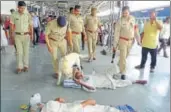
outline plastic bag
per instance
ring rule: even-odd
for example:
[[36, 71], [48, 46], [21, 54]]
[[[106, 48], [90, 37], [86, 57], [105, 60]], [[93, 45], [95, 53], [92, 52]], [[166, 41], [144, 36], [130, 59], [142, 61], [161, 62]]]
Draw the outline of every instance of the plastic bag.
[[30, 99], [30, 106], [33, 106], [41, 103], [41, 95], [38, 93], [37, 93], [33, 95], [32, 96]]

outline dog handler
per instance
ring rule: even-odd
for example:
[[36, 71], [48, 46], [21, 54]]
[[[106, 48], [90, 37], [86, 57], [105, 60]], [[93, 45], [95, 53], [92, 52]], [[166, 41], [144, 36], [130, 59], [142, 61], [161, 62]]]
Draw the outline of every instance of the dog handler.
[[65, 38], [67, 29], [67, 25], [65, 17], [61, 16], [60, 15], [56, 21], [56, 19], [49, 22], [47, 25], [45, 32], [45, 39], [47, 46], [48, 50], [50, 53], [52, 57], [52, 62], [56, 77], [57, 79], [58, 77], [58, 63], [57, 56], [58, 48], [60, 52], [62, 57], [66, 55], [66, 42]]

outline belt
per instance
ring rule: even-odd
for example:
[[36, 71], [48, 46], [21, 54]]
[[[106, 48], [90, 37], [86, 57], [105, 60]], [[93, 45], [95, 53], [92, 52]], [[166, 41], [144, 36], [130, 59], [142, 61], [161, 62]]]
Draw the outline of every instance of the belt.
[[130, 38], [120, 37], [120, 39], [128, 41], [133, 40], [133, 38], [128, 39]]
[[64, 39], [57, 40], [53, 38], [49, 38], [50, 40], [57, 41], [62, 41]]
[[72, 32], [72, 34], [76, 34], [79, 35], [81, 33], [77, 32]]
[[91, 33], [95, 33], [97, 31], [92, 32], [94, 31], [88, 30], [87, 31]]
[[28, 32], [22, 32], [24, 33], [19, 32], [15, 32], [16, 35], [24, 35], [31, 34]]
[[58, 41], [57, 40], [53, 38], [48, 38], [54, 41]]

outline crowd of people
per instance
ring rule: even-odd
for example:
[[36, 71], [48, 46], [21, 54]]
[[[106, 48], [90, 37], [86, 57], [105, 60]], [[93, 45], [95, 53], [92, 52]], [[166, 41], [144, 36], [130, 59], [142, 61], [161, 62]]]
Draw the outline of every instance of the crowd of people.
[[[19, 38], [21, 35], [26, 36], [30, 35], [32, 42], [34, 48], [42, 38], [46, 43], [49, 51], [52, 55], [53, 65], [56, 75], [58, 74], [57, 50], [59, 49], [63, 57], [68, 53], [76, 52], [76, 53], [80, 54], [80, 47], [82, 46], [83, 51], [85, 47], [85, 40], [87, 40], [88, 51], [89, 57], [88, 61], [96, 60], [96, 46], [99, 37], [100, 43], [105, 46], [107, 45], [107, 41], [109, 36], [109, 30], [107, 30], [106, 25], [103, 25], [97, 15], [96, 16], [97, 10], [96, 8], [92, 8], [90, 16], [88, 14], [84, 20], [80, 13], [81, 6], [77, 5], [73, 8], [72, 6], [69, 10], [70, 12], [67, 17], [61, 16], [58, 17], [50, 15], [45, 19], [41, 19], [31, 10], [29, 14], [26, 10], [24, 5], [23, 7], [22, 5], [26, 3], [19, 2], [18, 11], [16, 11], [13, 9], [10, 10], [12, 15], [10, 17], [6, 16], [4, 23], [1, 23], [1, 27], [2, 32], [1, 39], [1, 44], [3, 50], [5, 45], [6, 46], [8, 42], [14, 44], [18, 59], [18, 64], [17, 71], [21, 72], [23, 64], [21, 60], [23, 58], [27, 60], [26, 62], [28, 63], [27, 55], [26, 55], [29, 51], [28, 45], [21, 46], [21, 41], [25, 41], [25, 43], [29, 44], [28, 40], [19, 40], [22, 38]], [[122, 11], [122, 17], [118, 21], [114, 23], [114, 34], [113, 51], [120, 50], [120, 60], [119, 62], [120, 74], [118, 74], [122, 76], [122, 79], [125, 79], [126, 67], [126, 59], [134, 42], [136, 38], [138, 45], [142, 46], [142, 57], [141, 64], [134, 68], [140, 69], [144, 68], [147, 58], [148, 51], [151, 55], [151, 72], [153, 72], [156, 65], [157, 58], [157, 54], [163, 49], [164, 57], [169, 57], [166, 50], [170, 35], [170, 19], [171, 18], [167, 17], [163, 24], [161, 21], [157, 20], [157, 16], [155, 11], [151, 12], [150, 19], [146, 22], [140, 21], [136, 22], [135, 18], [129, 14], [129, 7], [125, 6]], [[21, 21], [25, 24], [29, 26], [21, 25], [16, 21], [19, 19], [18, 14], [24, 14], [30, 23], [26, 21]], [[23, 57], [21, 52], [24, 52], [26, 57]], [[26, 30], [26, 34], [22, 34], [19, 32], [25, 32]], [[26, 51], [20, 51], [24, 47]], [[159, 46], [158, 40], [162, 43]], [[27, 63], [25, 68], [28, 69], [28, 65]], [[29, 27], [30, 31], [26, 28]], [[13, 37], [15, 32], [15, 38]], [[5, 30], [5, 35], [3, 34]]]
[[[88, 62], [91, 62], [96, 59], [96, 48], [98, 37], [98, 32], [100, 37], [100, 42], [106, 45], [106, 39], [104, 39], [102, 33], [108, 34], [110, 32], [106, 30], [102, 30], [102, 24], [100, 20], [97, 16], [97, 8], [93, 7], [91, 9], [91, 14], [87, 15], [85, 19], [80, 15], [81, 11], [81, 6], [77, 5], [76, 4], [74, 8], [70, 8], [70, 13], [67, 17], [61, 16], [49, 16], [46, 20], [44, 19], [41, 21], [39, 17], [32, 11], [30, 13], [25, 11], [26, 9], [26, 3], [23, 1], [18, 1], [18, 11], [11, 10], [11, 17], [7, 16], [5, 20], [4, 25], [1, 21], [1, 43], [6, 42], [4, 41], [10, 39], [14, 46], [17, 53], [16, 57], [17, 59], [17, 74], [23, 72], [27, 72], [29, 69], [29, 49], [30, 41], [32, 42], [34, 47], [38, 44], [41, 38], [41, 33], [44, 33], [44, 39], [46, 43], [48, 50], [51, 55], [52, 59], [52, 63], [54, 70], [56, 78], [58, 78], [59, 72], [59, 62], [60, 58], [58, 58], [57, 51], [59, 50], [62, 58], [63, 57], [71, 53], [75, 53], [80, 54], [81, 50], [81, 42], [83, 51], [86, 45], [84, 45], [87, 40], [88, 54]], [[157, 58], [157, 54], [163, 49], [164, 53], [164, 57], [168, 57], [166, 50], [167, 46], [167, 42], [170, 36], [170, 17], [166, 18], [164, 25], [161, 21], [157, 20], [157, 16], [155, 11], [150, 12], [150, 18], [147, 22], [143, 23], [140, 21], [138, 25], [136, 23], [135, 17], [131, 16], [129, 6], [122, 7], [122, 15], [120, 19], [115, 23], [114, 34], [113, 48], [113, 52], [120, 51], [119, 59], [120, 58], [118, 65], [120, 72], [113, 75], [113, 79], [120, 80], [127, 80], [126, 69], [126, 60], [129, 55], [131, 49], [133, 44], [134, 40], [136, 40], [138, 45], [142, 47], [141, 64], [135, 67], [137, 69], [144, 69], [147, 58], [148, 53], [152, 54], [151, 55], [151, 61], [150, 72], [154, 72], [156, 66]], [[160, 46], [159, 48], [158, 40], [160, 36]], [[7, 45], [1, 44], [1, 48]], [[76, 81], [76, 83], [81, 84], [80, 82]], [[87, 101], [91, 103], [93, 101]], [[101, 41], [105, 40], [105, 42]]]
[[[58, 18], [54, 15], [50, 15], [46, 18], [41, 19], [37, 16], [35, 12], [31, 11], [27, 15], [30, 22], [31, 31], [27, 32], [30, 34], [31, 33], [33, 48], [42, 40], [47, 44], [48, 49], [50, 53], [54, 52], [53, 61], [53, 65], [57, 75], [57, 69], [56, 65], [57, 60], [56, 51], [58, 49], [60, 50], [63, 56], [67, 53], [75, 52], [79, 54], [81, 45], [83, 51], [85, 47], [85, 40], [87, 40], [89, 59], [88, 61], [96, 60], [95, 51], [96, 53], [96, 45], [99, 39], [100, 45], [106, 46], [108, 41], [109, 33], [109, 29], [107, 28], [107, 24], [103, 25], [97, 15], [97, 9], [92, 7], [91, 14], [87, 16], [84, 20], [80, 13], [81, 6], [77, 5], [73, 8], [72, 6], [69, 10], [70, 12], [67, 17], [59, 16]], [[163, 24], [161, 21], [157, 20], [157, 16], [155, 11], [151, 12], [150, 20], [146, 22], [140, 21], [136, 22], [135, 18], [129, 14], [129, 7], [124, 7], [122, 11], [122, 17], [117, 21], [119, 22], [114, 22], [114, 36], [113, 51], [120, 49], [120, 62], [119, 60], [120, 75], [124, 75], [122, 76], [125, 77], [126, 67], [126, 59], [133, 44], [136, 38], [138, 44], [142, 46], [142, 57], [141, 64], [135, 68], [139, 69], [144, 68], [147, 57], [148, 52], [150, 52], [152, 58], [151, 68], [151, 72], [153, 72], [156, 65], [157, 58], [157, 54], [163, 49], [164, 57], [169, 57], [166, 50], [170, 35], [170, 19], [171, 18], [167, 17]], [[14, 44], [15, 49], [16, 53], [23, 54], [16, 50], [22, 49], [17, 45], [18, 43], [15, 36], [15, 43], [13, 40], [14, 34], [11, 33], [22, 32], [19, 30], [26, 27], [23, 25], [18, 26], [15, 19], [17, 15], [17, 13], [26, 13], [26, 9], [22, 9], [24, 6], [19, 6], [17, 12], [13, 9], [10, 10], [11, 13], [11, 17], [7, 16], [5, 17], [5, 21], [1, 24], [1, 28], [2, 32], [1, 41], [5, 44], [1, 44], [3, 50], [6, 43], [10, 43]], [[57, 20], [63, 22], [65, 28], [59, 29], [62, 27], [56, 28], [56, 32], [51, 29], [55, 29], [54, 23], [55, 25]], [[63, 40], [63, 44], [55, 46], [49, 41], [56, 39], [60, 44]], [[131, 26], [123, 27], [128, 25], [129, 21]], [[157, 43], [159, 38], [161, 44]], [[20, 72], [22, 68], [18, 67]], [[63, 33], [67, 31], [67, 34]], [[5, 30], [5, 35], [3, 34]], [[16, 34], [16, 36], [20, 34]], [[65, 46], [61, 46], [65, 44]], [[59, 23], [56, 24], [59, 25]], [[58, 40], [61, 39], [61, 41]]]

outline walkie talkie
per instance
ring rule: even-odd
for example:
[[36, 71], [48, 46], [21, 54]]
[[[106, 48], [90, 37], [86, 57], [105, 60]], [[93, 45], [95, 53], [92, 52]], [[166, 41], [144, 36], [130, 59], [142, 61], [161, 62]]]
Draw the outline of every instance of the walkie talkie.
[[112, 62], [113, 64], [113, 61], [115, 57], [116, 51], [113, 51], [112, 58], [111, 64]]

